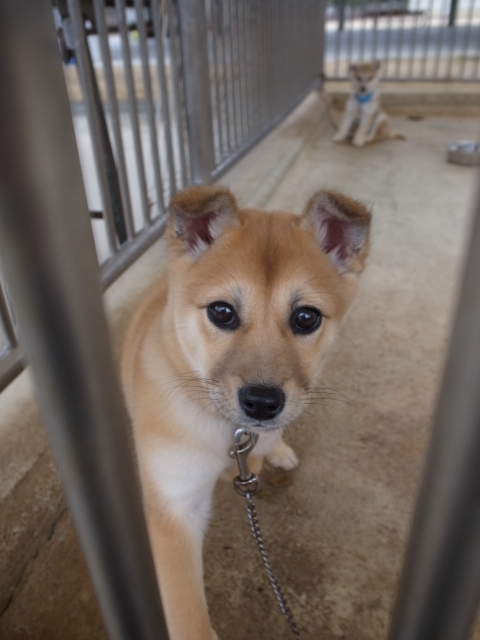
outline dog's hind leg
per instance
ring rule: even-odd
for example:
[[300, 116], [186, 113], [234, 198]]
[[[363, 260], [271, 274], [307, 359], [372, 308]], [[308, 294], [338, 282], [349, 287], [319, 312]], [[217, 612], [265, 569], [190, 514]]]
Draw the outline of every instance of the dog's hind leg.
[[392, 139], [400, 139], [404, 140], [405, 138], [402, 134], [392, 131], [389, 117], [385, 112], [381, 111], [378, 115], [373, 123], [366, 141], [367, 145], [377, 141]]

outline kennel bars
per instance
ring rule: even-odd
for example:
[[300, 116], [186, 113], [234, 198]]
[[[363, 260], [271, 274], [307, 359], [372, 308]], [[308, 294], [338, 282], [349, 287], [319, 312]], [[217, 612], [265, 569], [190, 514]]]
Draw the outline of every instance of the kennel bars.
[[[167, 639], [127, 435], [126, 415], [109, 347], [94, 247], [87, 217], [88, 210], [48, 2], [17, 1], [0, 3], [0, 81], [5, 93], [0, 105], [0, 254], [29, 355], [40, 404], [111, 638]], [[463, 286], [432, 439], [390, 640], [461, 640], [466, 637], [474, 615], [480, 589], [480, 399], [480, 292], [476, 283], [480, 267], [480, 202], [479, 198]], [[4, 325], [11, 343], [17, 345], [15, 326]], [[7, 304], [1, 296], [2, 311]]]
[[[83, 151], [81, 158], [104, 289], [108, 286], [164, 232], [168, 202], [173, 193], [191, 183], [215, 181], [284, 118], [319, 83], [322, 69], [324, 12], [322, 0], [200, 0], [55, 0], [60, 40], [75, 64], [64, 67], [70, 90], [81, 95], [71, 98], [72, 117], [78, 129], [85, 119], [89, 129], [88, 141], [76, 136]], [[26, 359], [19, 337], [7, 283], [0, 278], [0, 392], [24, 369]]]
[[96, 257], [82, 177], [62, 71], [58, 61], [58, 47], [49, 3], [33, 0], [0, 3], [0, 82], [4, 93], [0, 105], [0, 256], [11, 290], [32, 369], [37, 398], [110, 637], [120, 640], [168, 640], [143, 514], [139, 488], [130, 445], [128, 419], [116, 373], [101, 296]]
[[480, 81], [480, 0], [332, 0], [328, 3], [325, 37], [325, 78], [333, 80], [348, 80], [350, 63], [382, 61], [382, 79], [394, 81]]

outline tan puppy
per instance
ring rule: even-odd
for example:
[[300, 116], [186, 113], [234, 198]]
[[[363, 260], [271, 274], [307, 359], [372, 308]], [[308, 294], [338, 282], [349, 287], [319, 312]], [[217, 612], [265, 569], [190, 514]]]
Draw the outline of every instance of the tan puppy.
[[203, 585], [202, 547], [216, 481], [229, 468], [234, 429], [241, 425], [261, 435], [255, 450], [257, 471], [264, 455], [272, 465], [290, 469], [298, 465], [294, 451], [281, 439], [282, 429], [300, 416], [317, 384], [322, 364], [344, 316], [353, 299], [369, 248], [370, 213], [359, 203], [335, 192], [319, 191], [309, 201], [302, 216], [281, 212], [269, 213], [253, 209], [239, 210], [232, 194], [221, 186], [191, 188], [173, 197], [168, 232], [170, 259], [167, 275], [155, 285], [134, 314], [125, 344], [122, 362], [123, 381], [134, 430], [148, 525], [171, 640], [213, 640], [216, 636], [210, 625]]
[[373, 142], [388, 139], [404, 139], [403, 135], [392, 131], [389, 117], [382, 109], [379, 85], [380, 77], [380, 63], [375, 63], [350, 64], [350, 73], [352, 84], [352, 91], [346, 105], [341, 125], [333, 138], [334, 142], [343, 142], [352, 137], [352, 143], [356, 146], [360, 147]]

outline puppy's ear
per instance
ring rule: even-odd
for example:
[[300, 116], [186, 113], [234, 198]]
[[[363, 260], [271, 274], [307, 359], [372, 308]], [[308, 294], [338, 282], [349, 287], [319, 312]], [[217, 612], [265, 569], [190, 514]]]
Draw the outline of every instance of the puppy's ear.
[[350, 74], [353, 75], [357, 70], [357, 65], [353, 64], [350, 64], [349, 69]]
[[381, 62], [379, 61], [375, 61], [374, 64], [375, 69], [377, 72], [378, 73], [380, 71], [381, 67]]
[[313, 231], [318, 242], [340, 274], [351, 273], [359, 273], [363, 270], [369, 249], [369, 236], [371, 215], [364, 205], [335, 191], [322, 190], [315, 193], [307, 204], [301, 218], [301, 226]]
[[238, 224], [237, 214], [238, 208], [235, 198], [227, 188], [219, 186], [194, 186], [175, 194], [170, 203], [169, 239], [171, 247], [180, 252], [187, 252], [196, 258], [206, 251], [209, 247], [222, 233], [228, 227]]

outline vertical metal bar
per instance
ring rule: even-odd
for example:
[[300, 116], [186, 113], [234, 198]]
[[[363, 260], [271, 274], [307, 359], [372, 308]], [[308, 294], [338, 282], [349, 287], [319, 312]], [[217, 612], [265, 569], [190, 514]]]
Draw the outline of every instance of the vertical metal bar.
[[479, 77], [480, 60], [480, 56], [478, 52], [480, 52], [480, 32], [477, 37], [476, 47], [477, 53], [472, 77], [477, 80]]
[[417, 8], [415, 16], [415, 27], [411, 36], [412, 40], [411, 45], [411, 55], [410, 59], [408, 75], [409, 79], [412, 79], [414, 76], [414, 66], [416, 47], [417, 42], [418, 20], [418, 16], [420, 12], [420, 0], [417, 0]]
[[405, 12], [404, 12], [401, 19], [401, 23], [399, 27], [400, 34], [399, 35], [398, 51], [398, 55], [395, 74], [399, 79], [402, 75], [402, 57], [404, 46], [405, 21]]
[[111, 351], [107, 325], [101, 299], [98, 267], [72, 122], [58, 48], [50, 0], [21, 0], [0, 4], [0, 83], [4, 92], [0, 105], [0, 254], [31, 365], [38, 401], [111, 640], [167, 640], [167, 635], [128, 434], [129, 425]]
[[478, 286], [478, 274], [480, 270], [480, 197], [478, 197], [467, 262], [433, 430], [417, 504], [398, 598], [389, 640], [423, 640], [430, 638], [437, 640], [465, 640], [474, 619], [480, 595], [480, 408], [480, 357], [480, 290]]
[[244, 0], [241, 2], [242, 10], [242, 28], [243, 50], [243, 54], [245, 78], [245, 88], [247, 115], [247, 133], [248, 137], [252, 136], [254, 132], [252, 124], [253, 120], [252, 118], [251, 81], [251, 66], [249, 63], [249, 59], [250, 41], [249, 22], [246, 17], [247, 13], [247, 7], [249, 8], [250, 4], [249, 0]]
[[366, 31], [367, 17], [366, 12], [367, 4], [367, 0], [362, 0], [361, 10], [363, 15], [361, 17], [362, 25], [359, 36], [359, 59], [364, 62], [365, 56], [365, 47]]
[[464, 55], [463, 55], [458, 77], [465, 80], [465, 70], [468, 53], [468, 50], [470, 45], [471, 33], [471, 29], [473, 20], [475, 4], [475, 0], [470, 0], [470, 4], [469, 9], [467, 21], [467, 27], [465, 37]]
[[216, 115], [218, 132], [219, 150], [219, 159], [221, 163], [224, 157], [223, 128], [220, 89], [219, 82], [220, 84], [218, 57], [218, 46], [217, 29], [218, 25], [217, 20], [217, 0], [211, 0], [211, 13], [212, 35], [212, 50], [214, 66], [215, 98], [217, 117]]
[[[267, 102], [267, 112], [266, 119], [267, 123], [272, 119], [273, 113], [273, 63], [272, 40], [272, 25], [271, 8], [272, 0], [264, 0], [265, 12], [265, 41], [266, 49], [265, 62], [266, 66], [265, 87]], [[298, 49], [295, 53], [298, 53]]]
[[229, 68], [230, 84], [231, 88], [232, 106], [233, 134], [234, 145], [237, 149], [241, 143], [241, 134], [239, 137], [238, 130], [237, 103], [237, 93], [235, 89], [234, 55], [233, 50], [233, 22], [231, 6], [231, 0], [226, 0], [226, 6], [228, 6], [227, 23], [226, 28], [228, 32]]
[[101, 102], [96, 94], [96, 82], [93, 76], [93, 70], [85, 32], [83, 18], [79, 0], [68, 0], [68, 8], [73, 28], [77, 63], [80, 75], [91, 133], [91, 137], [97, 173], [100, 189], [100, 193], [105, 222], [107, 240], [110, 252], [115, 253], [117, 249], [117, 243], [114, 230], [114, 215], [106, 168], [104, 161], [105, 153], [105, 133], [102, 129], [101, 119], [103, 115]]
[[177, 127], [177, 135], [179, 150], [181, 183], [181, 187], [186, 186], [186, 176], [187, 174], [185, 152], [185, 146], [183, 130], [182, 107], [180, 98], [179, 79], [179, 55], [177, 47], [177, 26], [175, 13], [172, 4], [172, 0], [167, 0], [167, 7], [170, 32], [171, 51], [172, 59], [171, 63], [174, 107]]
[[325, 56], [326, 40], [327, 42], [325, 27], [326, 29], [326, 9], [327, 7], [326, 2], [321, 1], [318, 8], [319, 14], [318, 42], [319, 46], [318, 65], [318, 69], [319, 75], [323, 82], [325, 75]]
[[215, 166], [211, 100], [207, 42], [206, 37], [206, 20], [204, 0], [178, 0], [178, 5], [181, 39], [183, 76], [184, 82], [187, 120], [191, 178], [193, 183], [211, 182], [211, 174]]
[[339, 0], [338, 7], [338, 32], [340, 32], [344, 30], [345, 15], [345, 4], [346, 0]]
[[13, 347], [17, 346], [18, 342], [14, 325], [11, 317], [10, 312], [6, 298], [1, 281], [0, 283], [0, 320], [6, 336], [8, 343], [8, 347]]
[[347, 58], [346, 62], [347, 62], [346, 74], [348, 77], [350, 66], [353, 62], [354, 28], [354, 19], [353, 21], [354, 15], [354, 8], [352, 5], [351, 10], [351, 24], [349, 32], [348, 44], [346, 41], [347, 54]]
[[[243, 116], [243, 109], [242, 88], [241, 77], [240, 54], [239, 42], [238, 19], [238, 4], [237, 0], [231, 0], [231, 16], [232, 24], [231, 29], [233, 49], [233, 57], [232, 61], [233, 69], [233, 77], [238, 90], [237, 89], [238, 101], [238, 120], [240, 132], [240, 143], [242, 143], [245, 139]], [[237, 70], [235, 74], [235, 66]], [[238, 80], [234, 79], [238, 76]]]
[[[437, 80], [439, 76], [440, 66], [440, 61], [443, 47], [444, 43], [444, 37], [448, 30], [446, 22], [444, 22], [442, 26], [440, 31], [438, 44], [437, 49], [437, 55], [435, 63], [434, 76]], [[446, 11], [448, 0], [443, 0], [441, 16], [444, 20], [444, 15]]]
[[112, 119], [112, 124], [119, 175], [126, 229], [128, 238], [131, 239], [135, 234], [132, 213], [129, 187], [126, 169], [124, 151], [119, 114], [114, 81], [109, 43], [104, 11], [104, 0], [94, 0], [95, 19], [100, 43], [110, 112]]
[[160, 214], [164, 212], [163, 186], [161, 174], [155, 113], [151, 83], [146, 31], [143, 13], [144, 4], [142, 0], [134, 0], [136, 15], [142, 65], [145, 97], [150, 134], [150, 143], [153, 166], [155, 185], [157, 196], [157, 208]]
[[334, 64], [334, 71], [333, 73], [335, 77], [338, 77], [340, 73], [340, 58], [342, 39], [342, 33], [344, 29], [344, 22], [345, 4], [346, 0], [339, 0], [344, 5], [338, 7], [338, 28], [336, 31], [335, 43]]
[[261, 31], [260, 0], [252, 0], [253, 6], [255, 7], [254, 14], [254, 54], [252, 54], [252, 62], [254, 70], [254, 91], [255, 103], [256, 123], [255, 127], [257, 132], [261, 129], [262, 123], [263, 97], [264, 97], [261, 91], [261, 60], [259, 43], [260, 41]]
[[241, 54], [241, 30], [240, 21], [239, 0], [235, 0], [236, 33], [237, 55], [239, 79], [240, 109], [241, 113], [242, 133], [243, 142], [248, 138], [248, 132], [247, 109], [244, 83], [245, 77], [245, 70], [242, 71], [242, 61], [243, 57]]
[[169, 178], [169, 191], [171, 197], [174, 193], [176, 184], [171, 131], [171, 121], [166, 78], [165, 73], [165, 65], [163, 49], [163, 35], [160, 21], [159, 0], [152, 0], [151, 3], [153, 28], [156, 43], [157, 59], [157, 72], [160, 92], [160, 111], [163, 125], [163, 129], [165, 137]]
[[390, 13], [387, 19], [386, 37], [384, 58], [385, 62], [384, 63], [384, 69], [385, 77], [389, 77], [389, 70], [390, 54], [391, 44], [392, 22], [392, 14]]
[[117, 23], [121, 39], [123, 56], [125, 77], [127, 88], [132, 131], [133, 136], [141, 202], [142, 212], [145, 226], [148, 226], [150, 219], [150, 210], [147, 193], [147, 187], [143, 154], [139, 125], [138, 109], [132, 67], [130, 47], [125, 14], [125, 0], [115, 0]]
[[455, 54], [455, 50], [458, 32], [459, 32], [459, 28], [455, 24], [451, 25], [448, 26], [452, 28], [449, 31], [450, 38], [451, 42], [446, 74], [448, 79], [451, 79], [453, 60]]
[[226, 31], [225, 8], [225, 0], [219, 0], [219, 5], [221, 8], [221, 36], [222, 58], [223, 87], [225, 111], [225, 118], [227, 137], [228, 153], [235, 149], [235, 140], [232, 136], [232, 133], [230, 119], [230, 99], [228, 83], [227, 58], [226, 47]]
[[[426, 33], [424, 37], [425, 39], [425, 43], [421, 75], [424, 79], [426, 76], [426, 70], [428, 59], [428, 55], [430, 46], [431, 26], [433, 13], [434, 1], [436, 0], [430, 0], [429, 9], [429, 20]], [[476, 0], [472, 0], [473, 3]]]
[[458, 0], [451, 0], [449, 15], [448, 24], [449, 27], [453, 27], [455, 26], [457, 11], [458, 4]]

